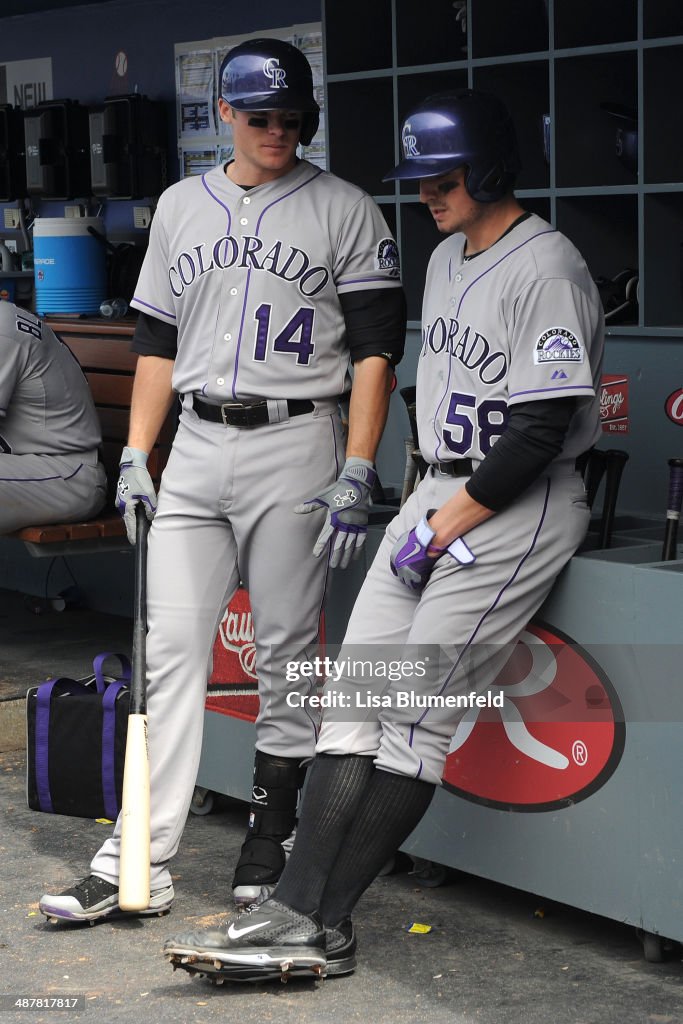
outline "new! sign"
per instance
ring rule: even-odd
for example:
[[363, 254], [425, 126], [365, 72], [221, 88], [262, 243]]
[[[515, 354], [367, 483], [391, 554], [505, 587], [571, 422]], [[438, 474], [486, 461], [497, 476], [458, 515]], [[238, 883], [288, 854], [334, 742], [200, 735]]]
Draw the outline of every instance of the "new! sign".
[[468, 710], [459, 723], [451, 743], [443, 778], [445, 788], [471, 801], [510, 811], [544, 811], [561, 808], [585, 799], [604, 785], [616, 768], [622, 756], [625, 739], [625, 727], [619, 698], [605, 674], [582, 648], [554, 628], [532, 623], [521, 637], [507, 665], [491, 687], [504, 693], [504, 707]]

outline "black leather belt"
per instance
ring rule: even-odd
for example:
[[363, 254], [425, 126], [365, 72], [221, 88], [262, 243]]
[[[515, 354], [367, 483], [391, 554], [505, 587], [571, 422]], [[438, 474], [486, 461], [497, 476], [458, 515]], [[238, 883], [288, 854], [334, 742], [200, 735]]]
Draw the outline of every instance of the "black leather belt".
[[458, 459], [447, 462], [433, 464], [433, 469], [445, 475], [456, 476], [470, 476], [473, 472], [472, 459]]
[[[248, 405], [237, 403], [228, 403], [217, 405], [206, 402], [193, 395], [193, 408], [201, 419], [226, 425], [246, 428], [250, 428], [265, 424], [270, 422], [268, 404], [265, 400], [254, 404]], [[288, 413], [290, 417], [312, 412], [315, 404], [309, 400], [287, 400]]]

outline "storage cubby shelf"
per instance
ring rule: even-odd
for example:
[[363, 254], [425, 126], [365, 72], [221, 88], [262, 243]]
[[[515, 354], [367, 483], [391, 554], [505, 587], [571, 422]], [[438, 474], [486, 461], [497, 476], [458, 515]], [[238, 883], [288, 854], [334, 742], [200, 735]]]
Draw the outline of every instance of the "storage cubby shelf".
[[[408, 110], [432, 92], [466, 86], [495, 92], [505, 100], [517, 125], [522, 161], [516, 192], [522, 204], [550, 220], [579, 246], [595, 279], [612, 281], [628, 268], [639, 274], [638, 302], [623, 322], [609, 324], [610, 335], [674, 337], [683, 330], [683, 149], [676, 143], [683, 133], [683, 109], [677, 101], [679, 69], [683, 63], [683, 2], [668, 0], [520, 0], [506, 5], [496, 0], [364, 0], [324, 0], [324, 15], [329, 109], [330, 170], [361, 185], [376, 198], [396, 233], [403, 259], [411, 324], [419, 323], [421, 287], [429, 254], [441, 239], [430, 220], [420, 214], [417, 182], [381, 182], [398, 158], [400, 125]], [[357, 43], [357, 28], [371, 10], [373, 40]], [[358, 145], [360, 113], [371, 127]]]

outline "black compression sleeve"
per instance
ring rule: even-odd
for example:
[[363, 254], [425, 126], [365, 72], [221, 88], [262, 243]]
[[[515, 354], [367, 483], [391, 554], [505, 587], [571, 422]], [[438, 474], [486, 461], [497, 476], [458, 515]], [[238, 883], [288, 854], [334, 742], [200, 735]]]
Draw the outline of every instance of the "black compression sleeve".
[[465, 485], [468, 494], [479, 503], [497, 513], [522, 494], [560, 452], [576, 405], [576, 398], [559, 398], [511, 405], [507, 427]]
[[152, 355], [172, 359], [176, 359], [178, 335], [177, 327], [145, 313], [141, 312], [138, 317], [131, 346], [131, 350], [142, 355]]
[[405, 296], [402, 288], [381, 288], [340, 294], [340, 301], [345, 321], [347, 341], [353, 362], [374, 355], [382, 355], [394, 366], [401, 360], [404, 349], [407, 316]]

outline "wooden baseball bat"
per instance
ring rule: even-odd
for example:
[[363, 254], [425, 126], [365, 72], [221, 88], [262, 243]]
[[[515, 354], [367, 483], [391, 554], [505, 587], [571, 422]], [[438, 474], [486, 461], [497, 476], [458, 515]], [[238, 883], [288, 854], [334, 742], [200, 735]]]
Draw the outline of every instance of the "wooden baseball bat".
[[150, 788], [147, 731], [146, 685], [146, 579], [148, 522], [142, 502], [136, 504], [136, 524], [134, 622], [131, 689], [123, 783], [119, 889], [119, 906], [121, 910], [136, 911], [148, 909], [150, 897]]
[[665, 533], [662, 551], [662, 560], [675, 560], [677, 556], [677, 538], [681, 507], [683, 496], [683, 459], [677, 458], [668, 459], [669, 471], [669, 487], [667, 505]]
[[600, 549], [609, 548], [611, 544], [613, 526], [619, 488], [624, 467], [629, 458], [628, 452], [616, 449], [608, 449], [606, 453], [605, 472], [605, 489], [598, 545]]

